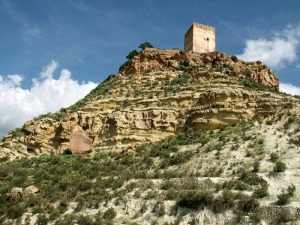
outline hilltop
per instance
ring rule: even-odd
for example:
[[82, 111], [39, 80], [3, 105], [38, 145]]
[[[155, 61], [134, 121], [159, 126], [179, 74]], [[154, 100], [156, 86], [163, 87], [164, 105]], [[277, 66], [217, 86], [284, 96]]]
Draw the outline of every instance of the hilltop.
[[[0, 223], [7, 224], [111, 224], [273, 224], [292, 221], [296, 223], [300, 221], [299, 189], [300, 101], [298, 97], [284, 94], [278, 91], [279, 80], [274, 72], [261, 62], [246, 62], [221, 52], [199, 53], [192, 52], [186, 53], [179, 50], [160, 50], [152, 48], [146, 48], [122, 65], [118, 73], [110, 76], [84, 98], [75, 104], [58, 112], [46, 114], [25, 123], [23, 127], [13, 130], [6, 135], [0, 144]], [[80, 127], [92, 141], [92, 153], [85, 155], [67, 155], [71, 135]]]

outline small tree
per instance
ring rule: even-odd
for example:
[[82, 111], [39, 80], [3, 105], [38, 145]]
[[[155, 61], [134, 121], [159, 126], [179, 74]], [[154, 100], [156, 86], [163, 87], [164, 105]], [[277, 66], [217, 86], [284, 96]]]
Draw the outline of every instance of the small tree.
[[140, 48], [143, 50], [146, 48], [153, 48], [153, 45], [150, 43], [146, 41], [147, 42], [142, 43], [137, 47]]
[[[128, 60], [120, 66], [119, 71], [120, 71], [125, 68], [128, 64], [129, 60], [130, 60], [134, 57], [140, 53], [140, 52], [135, 49], [131, 51], [131, 53], [130, 51], [126, 57]], [[143, 42], [145, 43], [142, 43], [137, 47], [140, 48], [143, 50], [146, 48], [153, 48], [153, 45], [152, 44], [148, 42]]]
[[138, 51], [134, 49], [134, 50], [131, 51], [126, 57], [126, 58], [130, 60], [131, 59], [135, 56], [139, 54], [139, 52]]
[[237, 62], [238, 60], [239, 59], [235, 56], [231, 56], [232, 61]]

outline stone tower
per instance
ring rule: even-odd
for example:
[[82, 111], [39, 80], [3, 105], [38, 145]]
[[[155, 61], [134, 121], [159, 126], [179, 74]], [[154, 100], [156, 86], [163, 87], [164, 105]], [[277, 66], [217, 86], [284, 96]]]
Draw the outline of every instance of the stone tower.
[[185, 52], [189, 52], [192, 51], [202, 53], [211, 52], [215, 51], [215, 27], [210, 26], [197, 23], [192, 23], [191, 27], [189, 28], [185, 34], [185, 39], [184, 48]]

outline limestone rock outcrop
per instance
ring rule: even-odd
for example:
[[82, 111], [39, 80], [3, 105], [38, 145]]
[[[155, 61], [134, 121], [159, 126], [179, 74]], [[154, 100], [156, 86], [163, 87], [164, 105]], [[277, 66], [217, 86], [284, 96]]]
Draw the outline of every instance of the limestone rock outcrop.
[[8, 194], [7, 192], [7, 196], [10, 198], [16, 198], [25, 196], [26, 198], [26, 196], [35, 195], [39, 192], [39, 189], [33, 185], [26, 187], [23, 191], [23, 188], [17, 187], [12, 188]]
[[[247, 63], [220, 52], [214, 52], [202, 54], [196, 53], [184, 53], [177, 50], [168, 50], [146, 49], [125, 65], [118, 74], [109, 77], [83, 99], [74, 105], [57, 113], [44, 115], [25, 123], [23, 127], [12, 131], [6, 135], [0, 145], [0, 157], [7, 160], [25, 156], [29, 156], [42, 153], [51, 154], [58, 154], [69, 148], [70, 139], [76, 127], [80, 127], [91, 141], [92, 149], [96, 151], [125, 151], [139, 144], [161, 140], [167, 137], [190, 128], [197, 129], [214, 129], [238, 123], [245, 120], [255, 119], [259, 120], [275, 112], [279, 109], [288, 109], [299, 99], [278, 93], [278, 78], [270, 69], [260, 62]], [[276, 90], [270, 93], [269, 89]]]
[[141, 74], [148, 70], [155, 71], [166, 71], [171, 70], [176, 71], [179, 67], [184, 67], [196, 73], [200, 71], [203, 66], [208, 67], [216, 67], [220, 70], [224, 70], [224, 72], [234, 76], [252, 78], [256, 83], [271, 87], [278, 88], [279, 82], [278, 78], [273, 71], [261, 62], [260, 61], [254, 62], [245, 62], [240, 60], [236, 60], [225, 53], [217, 52], [212, 52], [200, 54], [191, 52], [187, 53], [176, 50], [159, 50], [152, 48], [147, 48], [132, 59], [128, 64], [128, 66], [124, 67], [120, 72], [125, 75], [134, 74]]

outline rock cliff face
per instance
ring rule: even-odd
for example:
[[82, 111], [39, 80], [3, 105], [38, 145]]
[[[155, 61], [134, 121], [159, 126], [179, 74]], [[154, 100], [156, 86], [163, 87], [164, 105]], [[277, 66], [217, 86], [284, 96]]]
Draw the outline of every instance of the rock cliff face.
[[[92, 141], [93, 150], [110, 151], [128, 151], [132, 149], [138, 144], [157, 141], [189, 128], [198, 129], [216, 129], [250, 119], [261, 119], [273, 113], [280, 108], [285, 108], [297, 99], [278, 93], [278, 78], [270, 69], [260, 62], [247, 63], [220, 52], [215, 52], [203, 54], [193, 53], [184, 53], [177, 50], [168, 50], [146, 49], [120, 69], [119, 73], [109, 77], [83, 99], [74, 105], [57, 113], [44, 115], [25, 123], [23, 127], [12, 131], [6, 135], [0, 145], [0, 157], [9, 159], [43, 153], [56, 154], [63, 152], [68, 148], [71, 135], [76, 127], [80, 126]], [[272, 88], [273, 92], [267, 91]]]
[[242, 78], [251, 78], [257, 83], [270, 87], [277, 88], [277, 90], [279, 85], [277, 76], [265, 65], [261, 61], [247, 63], [220, 52], [213, 52], [201, 54], [192, 52], [186, 53], [175, 50], [160, 50], [148, 48], [143, 51], [131, 60], [126, 67], [121, 70], [121, 74], [125, 75], [134, 74], [141, 74], [148, 71], [178, 71], [178, 69], [183, 69], [188, 70], [194, 74], [200, 74], [205, 71], [203, 68], [210, 68], [214, 69], [214, 72], [222, 72], [222, 74], [234, 76]]

